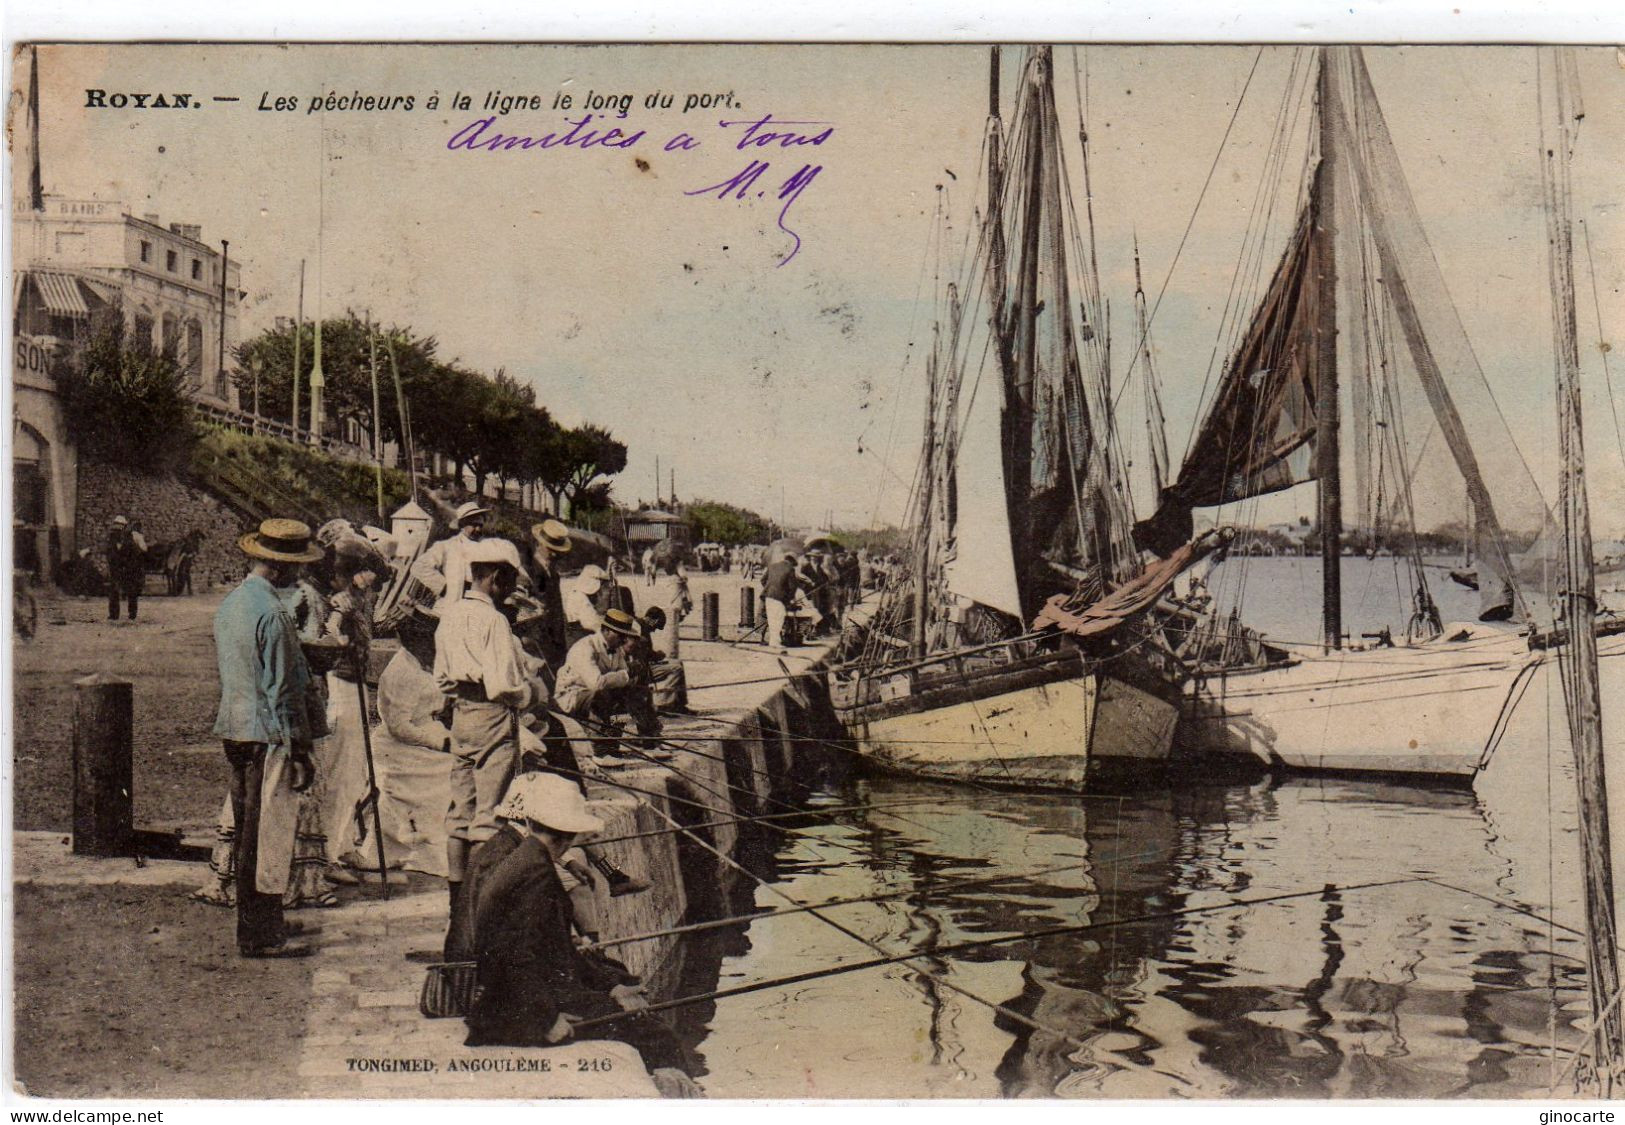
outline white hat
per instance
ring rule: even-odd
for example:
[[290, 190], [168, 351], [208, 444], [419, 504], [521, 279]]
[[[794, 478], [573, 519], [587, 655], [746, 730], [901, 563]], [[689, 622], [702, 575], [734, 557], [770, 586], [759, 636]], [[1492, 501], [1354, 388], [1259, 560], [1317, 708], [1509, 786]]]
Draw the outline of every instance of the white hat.
[[128, 524], [128, 519], [123, 515], [116, 515], [111, 521], [114, 526], [124, 526]]
[[475, 540], [465, 548], [464, 558], [469, 563], [505, 563], [519, 570], [521, 566], [518, 550], [511, 541], [500, 537], [493, 537]]
[[504, 801], [495, 812], [498, 817], [510, 820], [532, 820], [557, 831], [576, 834], [600, 832], [604, 826], [603, 822], [592, 814], [578, 786], [560, 775], [546, 772], [532, 772], [515, 776], [510, 783]]
[[601, 585], [607, 576], [606, 570], [595, 564], [589, 564], [581, 570], [577, 583], [584, 584]]
[[463, 504], [456, 509], [454, 520], [455, 525], [459, 527], [468, 519], [477, 515], [486, 515], [490, 513], [489, 509], [474, 501], [470, 501]]

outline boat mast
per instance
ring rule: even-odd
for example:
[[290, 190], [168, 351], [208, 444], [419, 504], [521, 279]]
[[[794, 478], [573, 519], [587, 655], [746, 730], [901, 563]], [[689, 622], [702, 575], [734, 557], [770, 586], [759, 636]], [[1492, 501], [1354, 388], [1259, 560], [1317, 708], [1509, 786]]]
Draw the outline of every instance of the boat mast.
[[1340, 649], [1342, 636], [1340, 559], [1342, 535], [1339, 416], [1340, 412], [1336, 347], [1337, 323], [1335, 237], [1335, 166], [1337, 149], [1329, 105], [1334, 94], [1328, 47], [1319, 50], [1319, 79], [1318, 83], [1320, 164], [1317, 174], [1318, 199], [1317, 228], [1319, 264], [1316, 339], [1316, 465], [1318, 482], [1318, 511], [1323, 579], [1323, 644], [1327, 651]]
[[1569, 182], [1572, 106], [1562, 49], [1543, 49], [1555, 92], [1556, 140], [1549, 139], [1542, 121], [1543, 181], [1546, 191], [1561, 464], [1560, 495], [1564, 535], [1562, 604], [1565, 639], [1558, 652], [1567, 704], [1567, 718], [1576, 764], [1586, 903], [1586, 928], [1595, 1070], [1603, 1097], [1611, 1097], [1614, 1083], [1625, 1071], [1625, 1046], [1618, 1000], [1620, 981], [1595, 629], [1595, 579], [1585, 466], [1575, 300]]
[[918, 507], [919, 525], [915, 547], [915, 580], [912, 634], [910, 652], [916, 660], [924, 657], [926, 650], [926, 627], [930, 604], [929, 596], [932, 534], [934, 517], [934, 487], [937, 474], [939, 453], [935, 439], [935, 427], [938, 421], [938, 330], [933, 330], [933, 349], [927, 361], [928, 392], [922, 461], [924, 468]]
[[987, 257], [993, 333], [1002, 360], [1008, 360], [1008, 346], [1006, 316], [1006, 296], [1005, 249], [1002, 212], [1003, 172], [1003, 132], [1000, 111], [1000, 47], [993, 46], [990, 53], [989, 104], [989, 119], [987, 129], [988, 188], [986, 222], [989, 236]]
[[1153, 494], [1160, 502], [1163, 491], [1169, 483], [1170, 468], [1166, 434], [1166, 424], [1160, 400], [1160, 390], [1152, 362], [1147, 307], [1141, 276], [1141, 263], [1136, 233], [1133, 246], [1136, 288], [1134, 297], [1140, 348], [1139, 360], [1141, 366], [1145, 405], [1145, 418], [1153, 482]]

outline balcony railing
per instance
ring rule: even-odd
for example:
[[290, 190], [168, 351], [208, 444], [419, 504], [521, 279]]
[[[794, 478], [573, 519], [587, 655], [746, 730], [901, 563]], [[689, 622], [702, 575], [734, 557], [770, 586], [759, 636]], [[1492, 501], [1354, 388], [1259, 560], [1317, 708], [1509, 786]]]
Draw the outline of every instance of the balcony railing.
[[315, 444], [323, 451], [340, 459], [360, 463], [371, 463], [373, 459], [370, 451], [356, 444], [323, 434], [315, 443], [308, 430], [297, 430], [289, 423], [256, 415], [201, 398], [194, 398], [193, 405], [200, 415], [213, 423], [246, 434], [268, 436], [297, 444]]

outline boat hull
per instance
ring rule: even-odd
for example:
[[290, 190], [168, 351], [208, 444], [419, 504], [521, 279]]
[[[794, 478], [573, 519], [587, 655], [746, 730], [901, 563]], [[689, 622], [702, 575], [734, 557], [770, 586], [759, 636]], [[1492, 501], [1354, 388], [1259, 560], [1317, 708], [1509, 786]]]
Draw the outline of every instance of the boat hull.
[[1180, 710], [1175, 699], [1109, 674], [1081, 672], [1005, 689], [995, 681], [985, 692], [962, 690], [949, 699], [918, 707], [904, 694], [885, 704], [846, 709], [842, 716], [848, 732], [870, 764], [889, 772], [989, 786], [1083, 791], [1109, 777], [1161, 768], [1169, 758]]
[[[1553, 667], [1549, 652], [1531, 652], [1522, 636], [1490, 633], [1452, 647], [1450, 642], [1313, 656], [1288, 667], [1228, 674], [1197, 686], [1187, 702], [1179, 737], [1180, 744], [1201, 754], [1243, 758], [1274, 766], [1313, 772], [1402, 775], [1469, 782], [1518, 718], [1520, 701]], [[1599, 653], [1611, 672], [1624, 671], [1625, 637], [1602, 638]]]

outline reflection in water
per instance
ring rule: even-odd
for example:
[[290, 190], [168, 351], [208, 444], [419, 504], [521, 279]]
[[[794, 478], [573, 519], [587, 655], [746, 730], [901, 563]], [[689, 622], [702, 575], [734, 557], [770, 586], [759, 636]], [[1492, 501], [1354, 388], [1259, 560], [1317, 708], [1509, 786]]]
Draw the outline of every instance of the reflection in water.
[[[861, 784], [875, 803], [921, 799], [905, 811], [873, 810], [832, 823], [812, 822], [805, 838], [772, 837], [754, 867], [800, 902], [894, 893], [893, 900], [830, 907], [829, 915], [890, 951], [920, 950], [919, 959], [763, 991], [684, 1011], [681, 1025], [705, 1062], [711, 1096], [1504, 1097], [1547, 1094], [1553, 1035], [1567, 1054], [1585, 1005], [1583, 947], [1570, 933], [1484, 900], [1509, 901], [1548, 915], [1553, 885], [1544, 851], [1506, 846], [1528, 815], [1461, 792], [1338, 780], [1298, 779], [1118, 797], [998, 793], [894, 779]], [[869, 959], [873, 951], [808, 914], [765, 919], [695, 941], [682, 991], [702, 991]], [[944, 989], [923, 967], [1036, 1025]], [[782, 901], [757, 889], [753, 906], [772, 909]], [[1070, 925], [1078, 932], [1020, 937]], [[1557, 901], [1558, 915], [1574, 915], [1573, 902]], [[987, 937], [1013, 941], [956, 948]]]

